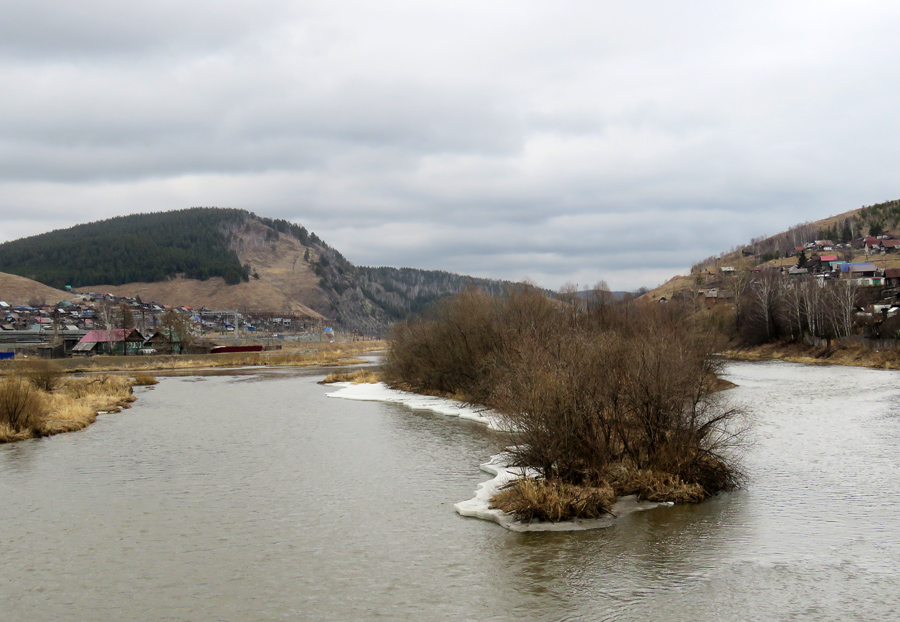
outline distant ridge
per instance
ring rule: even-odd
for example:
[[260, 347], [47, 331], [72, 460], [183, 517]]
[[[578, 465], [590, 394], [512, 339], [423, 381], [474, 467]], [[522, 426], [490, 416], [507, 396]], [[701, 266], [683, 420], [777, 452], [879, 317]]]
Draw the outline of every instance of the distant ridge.
[[327, 321], [346, 329], [378, 334], [393, 322], [420, 311], [441, 298], [473, 286], [494, 294], [502, 293], [509, 283], [440, 271], [405, 268], [355, 266], [340, 253], [300, 224], [258, 216], [247, 210], [205, 207], [172, 211], [116, 217], [0, 244], [0, 270], [60, 288], [71, 284], [75, 289], [132, 296], [167, 304], [224, 309], [240, 309], [301, 316]]

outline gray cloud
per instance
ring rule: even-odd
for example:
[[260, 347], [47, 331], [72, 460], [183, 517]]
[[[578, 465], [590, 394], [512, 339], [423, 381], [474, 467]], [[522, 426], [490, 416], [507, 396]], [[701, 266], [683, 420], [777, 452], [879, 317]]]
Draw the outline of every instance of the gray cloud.
[[695, 261], [757, 236], [873, 202], [895, 198], [900, 125], [894, 110], [900, 88], [895, 76], [900, 8], [889, 2], [763, 2], [737, 7], [710, 1], [686, 3], [541, 2], [368, 3], [352, 0], [329, 2], [156, 2], [142, 7], [92, 0], [68, 7], [41, 1], [4, 3], [0, 12], [0, 240], [120, 214], [206, 205], [239, 207], [304, 223], [356, 263], [418, 266], [513, 279], [529, 276], [548, 287], [606, 279], [615, 289], [657, 284]]

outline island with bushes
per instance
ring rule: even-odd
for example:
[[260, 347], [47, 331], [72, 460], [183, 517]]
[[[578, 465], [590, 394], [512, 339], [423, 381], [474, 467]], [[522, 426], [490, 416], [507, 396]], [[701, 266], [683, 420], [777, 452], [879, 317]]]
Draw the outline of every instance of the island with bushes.
[[629, 494], [648, 501], [698, 502], [742, 482], [734, 453], [747, 429], [743, 412], [729, 403], [720, 388], [717, 334], [681, 307], [615, 302], [599, 290], [591, 300], [566, 301], [548, 298], [543, 293], [524, 285], [498, 297], [470, 290], [438, 304], [429, 314], [394, 327], [381, 374], [390, 387], [431, 395], [440, 395], [493, 409], [510, 435], [506, 458], [510, 466], [528, 469], [529, 475], [515, 478], [491, 499], [492, 506], [523, 520], [558, 521], [575, 518], [594, 518], [609, 514], [616, 499]]

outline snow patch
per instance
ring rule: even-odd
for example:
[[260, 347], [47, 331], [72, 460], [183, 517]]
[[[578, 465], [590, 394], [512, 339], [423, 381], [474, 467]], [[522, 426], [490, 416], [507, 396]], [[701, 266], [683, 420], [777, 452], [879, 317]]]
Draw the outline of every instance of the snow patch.
[[392, 389], [380, 382], [355, 384], [349, 383], [333, 383], [338, 390], [327, 394], [328, 397], [367, 401], [377, 401], [402, 404], [412, 409], [425, 409], [449, 416], [453, 416], [482, 423], [492, 429], [502, 431], [501, 418], [497, 413], [489, 409], [474, 407], [452, 399], [428, 396]]
[[457, 512], [463, 516], [492, 521], [513, 532], [576, 531], [610, 527], [618, 518], [631, 513], [674, 504], [640, 501], [633, 495], [620, 497], [611, 508], [612, 514], [594, 519], [576, 519], [554, 523], [550, 522], [526, 522], [518, 520], [512, 515], [497, 509], [490, 508], [490, 499], [496, 495], [502, 487], [520, 477], [527, 477], [537, 475], [533, 470], [507, 466], [507, 455], [502, 453], [491, 457], [490, 461], [480, 465], [481, 470], [493, 475], [493, 479], [479, 484], [474, 498], [453, 505]]

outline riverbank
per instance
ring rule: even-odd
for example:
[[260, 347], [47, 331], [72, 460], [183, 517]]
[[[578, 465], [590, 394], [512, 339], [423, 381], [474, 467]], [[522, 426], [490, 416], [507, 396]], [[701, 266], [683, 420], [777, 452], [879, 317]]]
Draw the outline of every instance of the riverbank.
[[878, 369], [895, 370], [900, 369], [900, 349], [890, 350], [872, 350], [861, 345], [833, 343], [830, 347], [822, 348], [800, 343], [789, 342], [767, 344], [744, 348], [727, 349], [721, 353], [724, 357], [732, 360], [751, 361], [778, 360], [797, 363], [827, 365], [840, 365]]
[[244, 367], [286, 367], [339, 366], [365, 363], [359, 356], [385, 348], [382, 341], [313, 343], [289, 350], [247, 353], [152, 356], [103, 356], [55, 360], [31, 359], [0, 362], [0, 443], [4, 443], [80, 430], [95, 422], [98, 414], [121, 411], [135, 401], [132, 387], [157, 384], [150, 372], [157, 372]]
[[96, 421], [98, 414], [117, 412], [129, 407], [136, 400], [132, 387], [136, 385], [155, 384], [155, 379], [143, 377], [137, 379], [116, 375], [99, 375], [90, 377], [77, 378], [73, 377], [59, 378], [50, 391], [37, 388], [29, 380], [21, 378], [4, 378], [0, 383], [0, 443], [5, 443], [81, 430]]
[[[305, 342], [294, 347], [271, 351], [243, 353], [130, 356], [100, 356], [54, 360], [53, 364], [65, 373], [88, 373], [122, 371], [128, 372], [175, 371], [194, 369], [258, 366], [287, 367], [340, 366], [362, 363], [361, 355], [374, 351], [383, 350], [386, 346], [384, 341], [364, 341], [329, 343]], [[16, 375], [25, 361], [2, 361], [0, 365], [0, 375]]]

